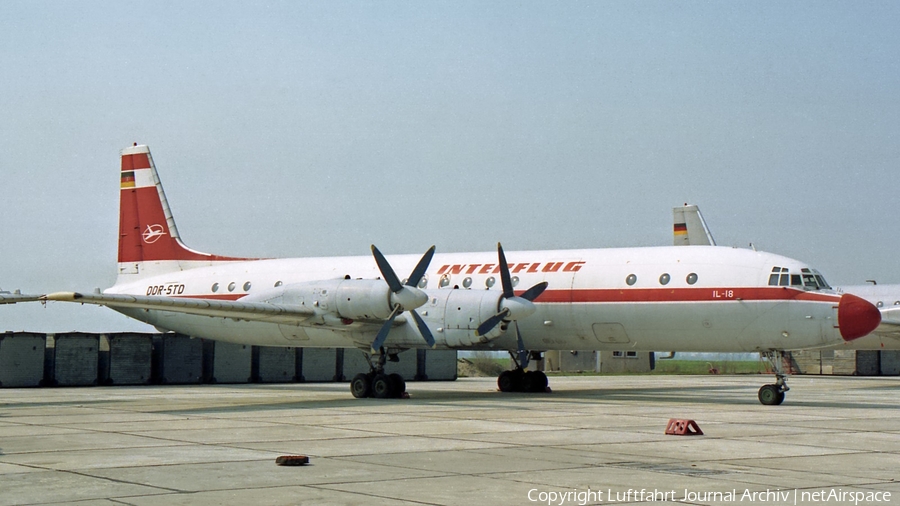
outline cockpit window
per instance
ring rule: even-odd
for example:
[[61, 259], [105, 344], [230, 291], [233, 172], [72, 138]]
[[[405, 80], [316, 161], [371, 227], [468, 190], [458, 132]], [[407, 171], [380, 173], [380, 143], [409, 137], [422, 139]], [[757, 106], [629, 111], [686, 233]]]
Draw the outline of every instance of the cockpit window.
[[824, 289], [831, 290], [832, 288], [825, 280], [824, 278], [817, 270], [813, 269], [813, 273], [815, 274], [816, 279], [819, 286], [819, 289]]
[[789, 268], [777, 267], [772, 268], [768, 283], [769, 286], [789, 286], [800, 287], [806, 290], [811, 290], [832, 289], [817, 270], [808, 268], [800, 268], [800, 274], [790, 274]]
[[768, 285], [772, 286], [776, 286], [778, 285], [779, 275], [781, 268], [779, 267], [773, 267], [772, 272], [772, 273], [769, 278]]
[[790, 286], [790, 275], [788, 274], [789, 270], [786, 268], [776, 266], [772, 268], [772, 272], [770, 275], [768, 282], [769, 286]]
[[814, 275], [810, 273], [803, 273], [802, 275], [804, 288], [810, 289], [814, 290], [818, 288], [817, 282]]

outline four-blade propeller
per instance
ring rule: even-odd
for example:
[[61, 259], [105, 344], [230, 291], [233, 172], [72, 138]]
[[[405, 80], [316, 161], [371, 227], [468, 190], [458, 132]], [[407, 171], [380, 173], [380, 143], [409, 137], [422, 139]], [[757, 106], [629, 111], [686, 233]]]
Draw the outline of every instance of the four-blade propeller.
[[498, 307], [499, 312], [481, 323], [476, 330], [476, 335], [485, 335], [496, 327], [501, 321], [506, 320], [514, 321], [528, 316], [534, 313], [536, 309], [533, 303], [534, 299], [541, 295], [548, 285], [546, 281], [536, 284], [517, 297], [514, 292], [508, 264], [501, 244], [498, 243], [499, 266], [503, 293]]
[[[382, 253], [373, 244], [371, 247], [376, 263], [391, 291], [390, 300], [393, 310], [377, 334], [371, 346], [371, 351], [374, 355], [382, 348], [397, 315], [404, 311], [411, 313], [422, 336], [429, 346], [435, 347], [434, 337], [427, 325], [415, 310], [427, 302], [429, 296], [417, 287], [423, 277], [434, 254], [435, 245], [428, 249], [413, 270], [405, 284], [402, 283]], [[484, 335], [491, 331], [502, 321], [515, 321], [533, 314], [536, 310], [533, 301], [542, 294], [549, 284], [545, 281], [538, 283], [526, 290], [519, 296], [515, 295], [509, 268], [502, 246], [498, 242], [499, 271], [501, 279], [502, 295], [498, 305], [498, 312], [480, 324], [476, 331], [476, 335]], [[527, 354], [517, 323], [516, 325], [517, 346], [520, 362], [527, 362]]]
[[405, 285], [403, 285], [386, 259], [376, 246], [372, 245], [371, 247], [376, 263], [391, 291], [390, 302], [393, 306], [393, 310], [388, 319], [381, 328], [371, 346], [371, 351], [374, 355], [383, 345], [398, 314], [404, 311], [409, 311], [412, 315], [421, 334], [429, 346], [434, 347], [436, 342], [429, 328], [415, 310], [427, 302], [428, 296], [422, 291], [417, 286], [424, 275], [435, 252], [435, 245], [428, 249], [411, 273]]
[[507, 320], [515, 322], [517, 345], [517, 356], [519, 365], [523, 368], [527, 367], [529, 353], [525, 348], [517, 321], [534, 313], [536, 308], [532, 302], [542, 294], [549, 284], [545, 281], [534, 285], [517, 297], [514, 292], [508, 264], [501, 244], [498, 242], [498, 249], [499, 265], [503, 294], [499, 304], [499, 312], [482, 323], [476, 330], [476, 335], [483, 335], [491, 331], [502, 321]]

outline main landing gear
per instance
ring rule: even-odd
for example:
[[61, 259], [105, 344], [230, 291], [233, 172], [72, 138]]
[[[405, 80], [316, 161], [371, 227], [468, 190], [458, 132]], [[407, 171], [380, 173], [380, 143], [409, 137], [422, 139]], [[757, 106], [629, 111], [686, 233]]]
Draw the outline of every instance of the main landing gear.
[[[525, 371], [529, 361], [529, 357], [527, 354], [523, 355], [524, 360], [518, 360], [515, 353], [510, 352], [512, 359], [516, 365], [516, 369], [505, 371], [498, 376], [498, 387], [501, 392], [546, 392], [548, 389], [548, 379], [545, 373], [541, 371]], [[531, 357], [537, 360], [541, 359], [540, 352], [536, 352], [537, 357]]]
[[[405, 381], [399, 373], [385, 374], [384, 367], [387, 360], [387, 356], [383, 351], [377, 354], [367, 355], [371, 369], [368, 373], [357, 374], [350, 383], [351, 394], [356, 398], [374, 397], [383, 399], [388, 398], [402, 398], [406, 392], [406, 386]], [[394, 355], [392, 361], [397, 361]]]
[[767, 351], [760, 354], [771, 363], [776, 376], [776, 383], [764, 385], [759, 389], [758, 396], [760, 402], [764, 405], [781, 405], [785, 398], [785, 393], [790, 389], [786, 384], [786, 374], [784, 368], [784, 351]]

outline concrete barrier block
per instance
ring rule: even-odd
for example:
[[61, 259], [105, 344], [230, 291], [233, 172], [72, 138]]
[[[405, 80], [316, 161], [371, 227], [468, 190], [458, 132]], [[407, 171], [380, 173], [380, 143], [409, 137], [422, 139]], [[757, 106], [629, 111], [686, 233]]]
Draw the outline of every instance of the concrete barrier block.
[[9, 333], [0, 335], [0, 387], [33, 387], [40, 386], [44, 376], [44, 366], [46, 342], [46, 335], [33, 333]]
[[263, 383], [279, 383], [296, 381], [297, 358], [297, 348], [291, 347], [259, 347], [259, 359], [258, 380]]
[[162, 355], [160, 363], [160, 382], [166, 384], [192, 384], [201, 382], [203, 374], [203, 341], [199, 339], [192, 339], [187, 336], [176, 334], [164, 334], [162, 338]]
[[891, 375], [893, 376], [900, 375], [900, 351], [892, 351], [884, 350], [880, 352], [880, 370], [882, 375]]
[[98, 384], [99, 334], [69, 333], [55, 335], [54, 370], [54, 376], [55, 384], [59, 386], [89, 386]]
[[321, 382], [334, 381], [337, 373], [336, 367], [337, 355], [337, 350], [332, 348], [304, 348], [302, 351], [302, 362], [301, 371], [304, 381], [311, 382]]
[[863, 376], [876, 376], [880, 374], [879, 359], [879, 351], [871, 350], [858, 350], [856, 353], [856, 374]]
[[243, 345], [217, 341], [215, 344], [212, 377], [212, 382], [217, 383], [246, 383], [250, 381], [251, 377], [251, 367], [252, 347], [249, 345]]
[[457, 350], [434, 350], [430, 349], [425, 351], [425, 374], [428, 380], [448, 380], [453, 381], [457, 379]]
[[109, 346], [109, 370], [106, 383], [113, 385], [146, 385], [150, 383], [151, 379], [152, 350], [153, 334], [127, 333], [117, 333], [107, 335]]

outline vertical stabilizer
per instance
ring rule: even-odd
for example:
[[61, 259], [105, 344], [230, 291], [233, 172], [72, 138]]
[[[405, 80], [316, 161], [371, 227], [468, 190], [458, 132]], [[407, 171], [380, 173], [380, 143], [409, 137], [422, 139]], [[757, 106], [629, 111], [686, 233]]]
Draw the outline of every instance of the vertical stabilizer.
[[119, 241], [118, 254], [119, 276], [135, 276], [209, 265], [213, 262], [247, 260], [242, 258], [225, 257], [196, 251], [185, 246], [181, 240], [149, 150], [148, 146], [137, 144], [121, 151]]
[[698, 206], [685, 204], [684, 206], [673, 208], [674, 228], [673, 232], [674, 238], [674, 245], [716, 245], [715, 241], [710, 232], [705, 221], [700, 212]]

